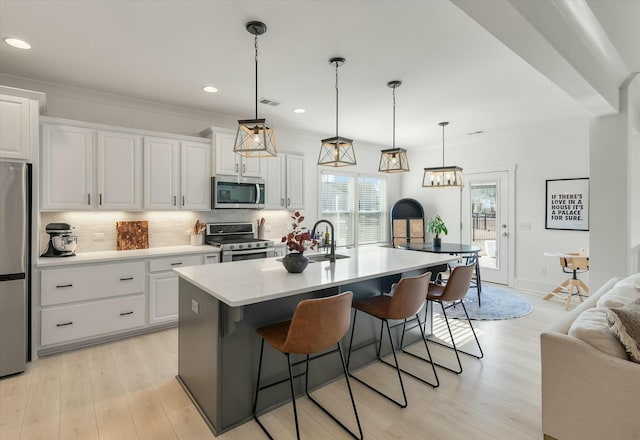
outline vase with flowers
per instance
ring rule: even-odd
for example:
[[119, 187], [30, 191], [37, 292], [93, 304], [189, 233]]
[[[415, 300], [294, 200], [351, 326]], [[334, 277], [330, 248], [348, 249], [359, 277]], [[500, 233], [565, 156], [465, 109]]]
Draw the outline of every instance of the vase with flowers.
[[308, 249], [314, 250], [318, 242], [311, 237], [310, 233], [307, 227], [301, 225], [305, 217], [297, 210], [291, 217], [293, 221], [291, 225], [291, 229], [281, 240], [286, 246], [289, 251], [282, 261], [286, 270], [291, 273], [300, 273], [304, 271], [308, 264], [308, 258], [303, 255], [304, 251]]

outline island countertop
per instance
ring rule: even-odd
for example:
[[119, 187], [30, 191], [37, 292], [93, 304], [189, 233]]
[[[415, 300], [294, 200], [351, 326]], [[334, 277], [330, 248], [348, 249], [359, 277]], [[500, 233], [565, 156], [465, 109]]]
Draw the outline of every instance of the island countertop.
[[213, 265], [185, 267], [173, 270], [182, 278], [229, 306], [236, 307], [267, 301], [316, 290], [413, 270], [445, 264], [458, 258], [454, 255], [433, 254], [383, 247], [363, 247], [354, 249], [342, 249], [337, 253], [351, 257], [338, 260], [334, 263], [326, 262], [310, 262], [304, 272], [299, 274], [291, 274], [287, 272], [279, 258], [272, 258], [238, 261]]

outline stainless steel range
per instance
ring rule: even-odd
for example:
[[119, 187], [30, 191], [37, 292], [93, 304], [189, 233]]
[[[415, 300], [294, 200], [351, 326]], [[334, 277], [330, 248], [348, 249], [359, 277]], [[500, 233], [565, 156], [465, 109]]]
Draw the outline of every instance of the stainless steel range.
[[258, 239], [254, 237], [253, 223], [207, 223], [206, 228], [206, 242], [210, 245], [221, 248], [221, 262], [226, 262], [271, 257], [275, 256], [273, 241]]

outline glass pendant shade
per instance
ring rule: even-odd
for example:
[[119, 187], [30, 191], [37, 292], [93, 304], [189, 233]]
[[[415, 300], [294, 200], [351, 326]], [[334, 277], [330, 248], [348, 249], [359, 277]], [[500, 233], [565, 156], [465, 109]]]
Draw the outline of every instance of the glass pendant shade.
[[321, 147], [318, 159], [318, 165], [338, 167], [356, 165], [356, 159], [352, 140], [347, 138], [337, 136], [331, 138], [323, 139], [321, 142]]
[[277, 156], [277, 152], [274, 134], [272, 129], [268, 126], [265, 119], [258, 119], [258, 36], [264, 34], [267, 29], [264, 23], [257, 21], [251, 21], [246, 24], [246, 29], [250, 34], [254, 35], [255, 57], [255, 119], [238, 120], [238, 128], [233, 149], [234, 153], [250, 158], [269, 157], [273, 157]]
[[439, 188], [462, 187], [464, 184], [462, 167], [454, 166], [450, 166], [448, 167], [444, 167], [424, 168], [424, 173], [422, 187]]
[[239, 120], [237, 133], [234, 148], [235, 153], [254, 158], [261, 157], [272, 157], [277, 155], [275, 139], [273, 130], [267, 126], [265, 119], [252, 119], [250, 120]]
[[379, 172], [393, 173], [398, 172], [405, 172], [409, 171], [409, 165], [406, 150], [401, 148], [392, 148], [392, 149], [381, 150], [381, 156], [379, 166]]
[[455, 166], [444, 166], [444, 129], [450, 122], [442, 122], [438, 124], [442, 127], [442, 166], [440, 167], [424, 168], [422, 187], [433, 188], [443, 188], [464, 187], [463, 172], [462, 168]]

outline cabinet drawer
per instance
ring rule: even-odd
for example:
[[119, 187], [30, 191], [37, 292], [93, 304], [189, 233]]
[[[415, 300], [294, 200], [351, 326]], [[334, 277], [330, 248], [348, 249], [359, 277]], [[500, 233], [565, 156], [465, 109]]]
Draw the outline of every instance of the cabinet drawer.
[[204, 254], [203, 257], [203, 264], [212, 264], [219, 263], [220, 255], [220, 253], [215, 253], [211, 254]]
[[142, 326], [145, 324], [145, 294], [128, 297], [98, 301], [74, 305], [55, 307], [41, 310], [41, 344], [46, 345], [59, 343]]
[[179, 256], [163, 258], [159, 258], [150, 260], [149, 265], [149, 271], [154, 272], [167, 271], [175, 268], [188, 266], [201, 265], [202, 263], [202, 257], [199, 255], [188, 255], [186, 256]]
[[94, 299], [144, 292], [145, 288], [144, 284], [145, 272], [144, 261], [137, 262], [58, 269], [49, 269], [41, 271], [41, 305], [45, 306]]

